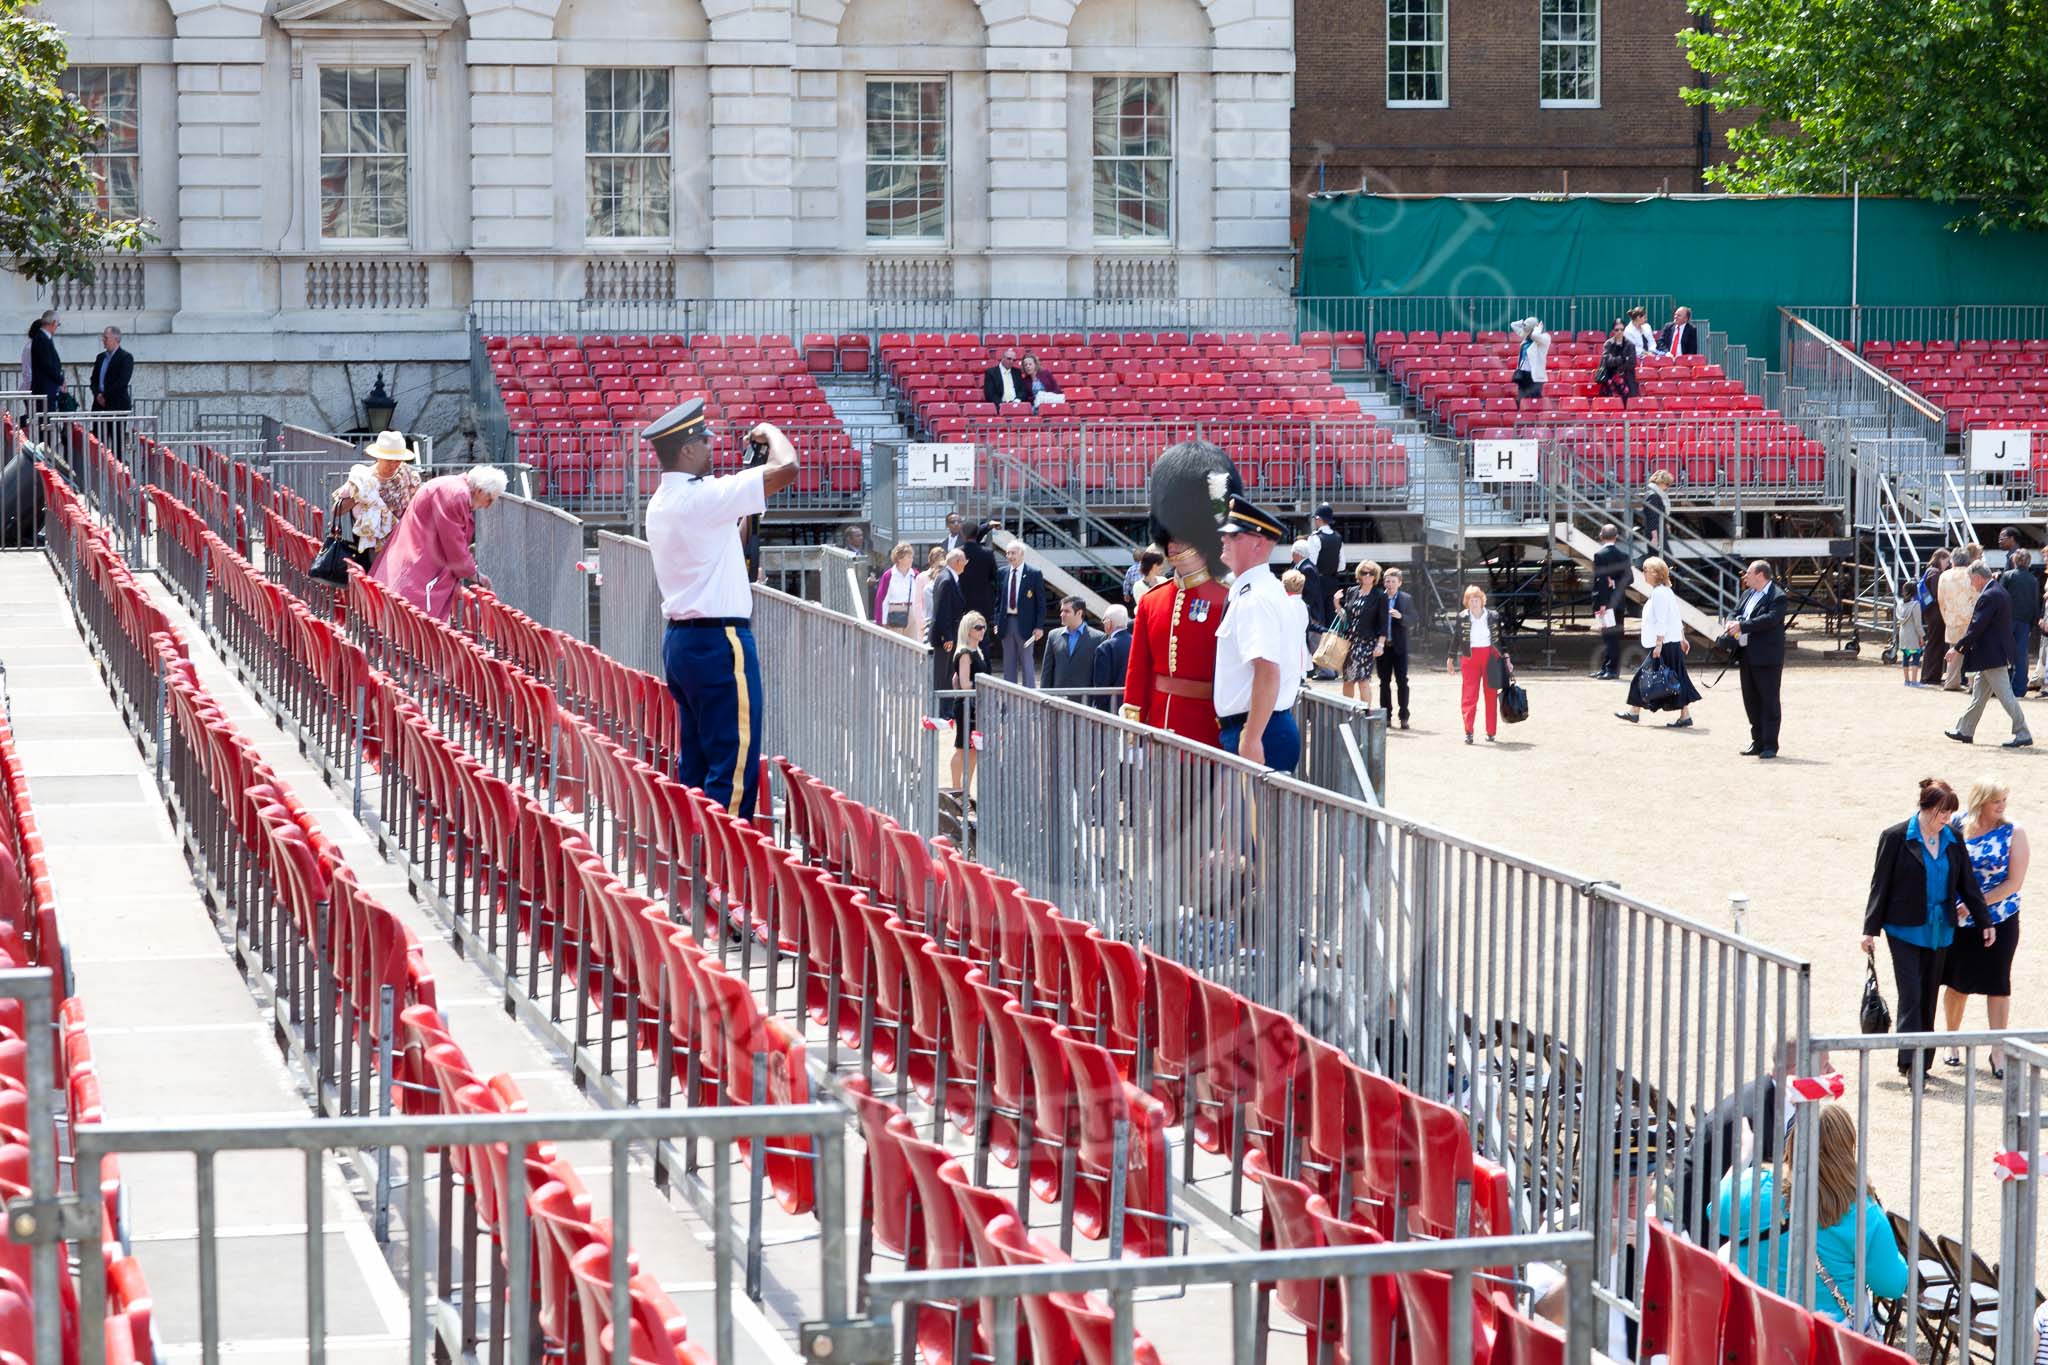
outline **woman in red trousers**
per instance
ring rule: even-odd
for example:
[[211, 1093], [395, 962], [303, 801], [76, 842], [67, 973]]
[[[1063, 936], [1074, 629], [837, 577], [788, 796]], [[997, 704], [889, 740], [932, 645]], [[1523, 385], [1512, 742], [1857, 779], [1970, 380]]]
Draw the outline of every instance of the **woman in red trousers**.
[[1490, 743], [1496, 740], [1499, 684], [1512, 673], [1512, 664], [1500, 649], [1501, 629], [1498, 614], [1486, 606], [1486, 591], [1476, 583], [1464, 589], [1464, 609], [1451, 624], [1452, 653], [1447, 667], [1454, 674], [1462, 672], [1461, 710], [1466, 744], [1473, 743], [1475, 714], [1483, 693], [1486, 737]]

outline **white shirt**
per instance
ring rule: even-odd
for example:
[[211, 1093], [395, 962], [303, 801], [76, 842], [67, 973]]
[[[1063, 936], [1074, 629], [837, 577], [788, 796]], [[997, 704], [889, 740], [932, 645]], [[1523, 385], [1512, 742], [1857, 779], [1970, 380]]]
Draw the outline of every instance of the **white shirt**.
[[765, 511], [765, 466], [716, 478], [664, 472], [646, 510], [646, 527], [665, 618], [751, 618], [752, 603], [740, 533], [740, 519]]
[[884, 606], [909, 605], [916, 575], [908, 571], [898, 571], [892, 566], [886, 573], [886, 583], [884, 595]]
[[1646, 648], [1655, 648], [1660, 637], [1668, 644], [1683, 640], [1684, 628], [1678, 597], [1668, 583], [1654, 588], [1646, 600], [1640, 618], [1639, 641]]
[[1646, 323], [1640, 324], [1630, 323], [1624, 330], [1624, 337], [1632, 346], [1639, 357], [1646, 354], [1654, 354], [1656, 350], [1656, 334]]
[[1486, 611], [1483, 609], [1476, 613], [1466, 612], [1469, 622], [1469, 645], [1472, 650], [1489, 647], [1493, 645]]
[[1294, 637], [1300, 644], [1298, 655], [1298, 672], [1305, 675], [1312, 666], [1312, 658], [1307, 642], [1310, 623], [1307, 604], [1303, 597], [1290, 595], [1288, 601], [1294, 620]]
[[1299, 667], [1305, 636], [1297, 626], [1297, 610], [1306, 610], [1290, 599], [1268, 565], [1259, 565], [1238, 575], [1218, 636], [1213, 695], [1215, 711], [1220, 717], [1250, 712], [1253, 685], [1253, 661], [1264, 659], [1279, 669], [1278, 688], [1273, 705], [1275, 714], [1293, 707], [1301, 686], [1302, 671]]

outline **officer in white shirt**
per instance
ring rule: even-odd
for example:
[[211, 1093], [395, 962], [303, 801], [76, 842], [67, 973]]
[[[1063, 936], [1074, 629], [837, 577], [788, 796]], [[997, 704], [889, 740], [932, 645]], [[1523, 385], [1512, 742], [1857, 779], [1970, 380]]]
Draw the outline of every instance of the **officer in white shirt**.
[[678, 706], [681, 733], [676, 778], [685, 786], [699, 789], [742, 819], [750, 819], [756, 805], [764, 695], [751, 623], [752, 600], [742, 543], [742, 522], [765, 511], [765, 498], [795, 482], [798, 466], [795, 448], [777, 427], [763, 422], [747, 434], [749, 445], [766, 448], [766, 460], [730, 475], [708, 477], [711, 449], [703, 399], [692, 399], [660, 418], [642, 434], [656, 453], [663, 474], [647, 506], [645, 525], [667, 625], [663, 648], [666, 682]]
[[1301, 686], [1302, 633], [1296, 628], [1296, 614], [1281, 583], [1271, 571], [1270, 560], [1276, 545], [1289, 540], [1285, 526], [1240, 495], [1232, 494], [1219, 526], [1223, 560], [1235, 576], [1228, 609], [1218, 636], [1213, 693], [1221, 748], [1275, 771], [1291, 772], [1299, 762], [1301, 743], [1293, 708]]

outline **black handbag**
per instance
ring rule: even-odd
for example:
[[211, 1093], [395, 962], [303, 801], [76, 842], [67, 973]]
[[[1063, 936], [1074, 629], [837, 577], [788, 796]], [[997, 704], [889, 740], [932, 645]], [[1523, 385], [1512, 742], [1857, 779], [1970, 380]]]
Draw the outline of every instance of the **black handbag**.
[[1529, 712], [1527, 692], [1520, 684], [1510, 681], [1499, 691], [1498, 712], [1501, 720], [1508, 723], [1519, 723], [1527, 719]]
[[1867, 972], [1860, 1005], [1860, 1030], [1867, 1035], [1888, 1034], [1892, 1028], [1892, 1015], [1881, 992], [1875, 967], [1874, 954], [1866, 953]]
[[1677, 672], [1654, 656], [1642, 664], [1638, 673], [1638, 697], [1643, 704], [1653, 704], [1678, 696], [1681, 690]]
[[353, 557], [338, 531], [328, 538], [309, 567], [308, 571], [309, 577], [345, 587], [348, 582], [347, 568]]

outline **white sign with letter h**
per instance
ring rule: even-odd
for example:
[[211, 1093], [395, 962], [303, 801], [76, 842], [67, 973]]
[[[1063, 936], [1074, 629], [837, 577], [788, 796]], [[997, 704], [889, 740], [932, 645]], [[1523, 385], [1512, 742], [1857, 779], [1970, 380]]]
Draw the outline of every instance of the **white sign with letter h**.
[[1539, 475], [1539, 442], [1533, 439], [1481, 440], [1474, 442], [1473, 465], [1473, 479], [1484, 483], [1537, 482]]

